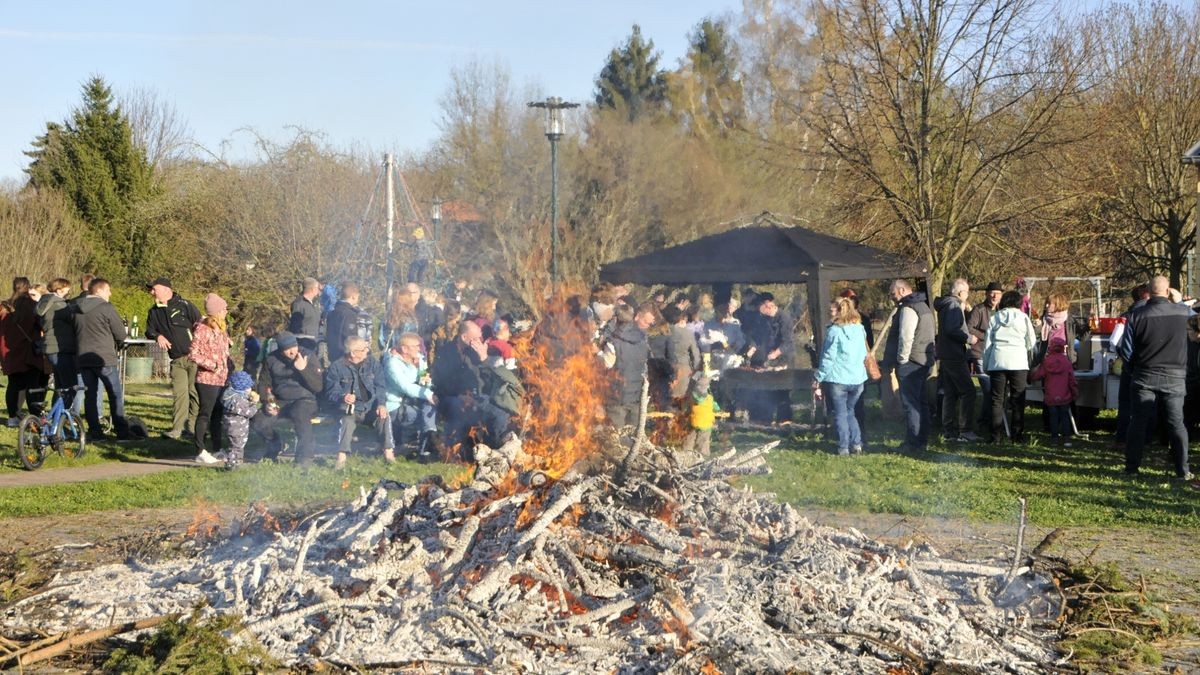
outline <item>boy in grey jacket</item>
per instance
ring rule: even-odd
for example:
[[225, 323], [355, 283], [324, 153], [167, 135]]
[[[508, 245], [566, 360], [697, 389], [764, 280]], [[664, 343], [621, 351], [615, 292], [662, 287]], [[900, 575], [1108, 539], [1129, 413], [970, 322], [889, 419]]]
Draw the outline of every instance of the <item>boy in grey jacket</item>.
[[226, 460], [226, 468], [233, 469], [240, 465], [243, 460], [245, 446], [249, 435], [250, 421], [258, 412], [258, 394], [252, 390], [253, 380], [246, 371], [237, 371], [230, 376], [229, 385], [222, 396], [222, 405], [224, 413], [224, 423], [229, 443], [229, 448]]

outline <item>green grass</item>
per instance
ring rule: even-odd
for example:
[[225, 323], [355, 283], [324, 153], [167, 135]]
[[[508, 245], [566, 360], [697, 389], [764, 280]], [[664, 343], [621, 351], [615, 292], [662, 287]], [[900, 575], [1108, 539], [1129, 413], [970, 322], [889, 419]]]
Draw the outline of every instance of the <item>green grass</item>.
[[[1018, 497], [1027, 497], [1030, 521], [1044, 527], [1200, 527], [1200, 494], [1170, 480], [1165, 448], [1150, 446], [1142, 477], [1131, 479], [1121, 475], [1122, 455], [1107, 448], [1108, 433], [1093, 433], [1093, 441], [1077, 443], [1073, 448], [1047, 447], [1047, 436], [1032, 430], [1028, 445], [983, 445], [931, 443], [928, 452], [905, 456], [894, 452], [902, 435], [898, 423], [884, 420], [876, 401], [868, 410], [868, 453], [844, 459], [833, 454], [833, 444], [816, 434], [791, 436], [769, 458], [774, 474], [748, 479], [755, 489], [772, 492], [794, 504], [840, 511], [962, 518], [974, 521], [1013, 521]], [[0, 517], [70, 513], [110, 509], [189, 506], [198, 498], [236, 506], [258, 498], [289, 505], [354, 498], [360, 485], [372, 486], [381, 476], [408, 483], [432, 472], [453, 476], [460, 469], [447, 465], [424, 466], [405, 462], [390, 465], [357, 457], [345, 473], [326, 467], [299, 468], [288, 464], [249, 465], [235, 472], [187, 469], [125, 479], [0, 490]], [[188, 444], [155, 438], [134, 444], [96, 444], [82, 460], [49, 459], [46, 467], [99, 463], [151, 457], [190, 457], [194, 451]], [[153, 436], [169, 427], [169, 400], [160, 396], [162, 386], [138, 387], [128, 398], [129, 412], [145, 420]], [[713, 447], [732, 442], [743, 450], [770, 439], [766, 434], [718, 434]], [[5, 452], [0, 472], [21, 471], [14, 451]], [[15, 430], [0, 429], [0, 448], [15, 446]], [[1041, 430], [1041, 417], [1031, 408], [1026, 429]]]
[[[771, 492], [794, 504], [834, 510], [964, 518], [977, 521], [1013, 521], [1019, 497], [1026, 497], [1030, 521], [1046, 526], [1200, 527], [1200, 494], [1171, 480], [1165, 448], [1148, 446], [1142, 476], [1132, 479], [1121, 474], [1123, 455], [1108, 448], [1109, 433], [1093, 432], [1091, 442], [1076, 441], [1073, 448], [1050, 447], [1047, 435], [1032, 430], [1029, 444], [979, 444], [931, 442], [927, 452], [903, 456], [894, 450], [903, 436], [897, 424], [884, 421], [877, 406], [868, 413], [868, 451], [864, 455], [845, 458], [833, 454], [833, 444], [814, 434], [787, 439], [769, 458], [774, 474], [748, 480], [757, 489]], [[1030, 408], [1026, 429], [1041, 430], [1041, 416]], [[742, 448], [762, 438], [734, 438]]]
[[[233, 472], [207, 468], [187, 468], [128, 478], [16, 488], [0, 489], [0, 518], [137, 508], [190, 507], [199, 499], [227, 505], [242, 505], [262, 498], [273, 504], [294, 505], [355, 498], [361, 485], [370, 488], [381, 478], [411, 483], [433, 472], [449, 477], [461, 471], [459, 467], [443, 464], [424, 465], [402, 461], [390, 466], [379, 459], [354, 458], [343, 472], [322, 466], [303, 468], [287, 463], [247, 464]], [[151, 439], [121, 444], [110, 442], [91, 444], [84, 458], [67, 460], [51, 454], [42, 468], [111, 464], [155, 458], [190, 458], [196, 453], [190, 444], [156, 437], [170, 427], [170, 400], [159, 395], [167, 390], [163, 385], [134, 387], [127, 399], [127, 413], [143, 418], [150, 430]], [[0, 428], [0, 448], [4, 448], [0, 474], [23, 471], [15, 452], [17, 434], [15, 429]], [[317, 437], [327, 442], [330, 429], [326, 426]]]

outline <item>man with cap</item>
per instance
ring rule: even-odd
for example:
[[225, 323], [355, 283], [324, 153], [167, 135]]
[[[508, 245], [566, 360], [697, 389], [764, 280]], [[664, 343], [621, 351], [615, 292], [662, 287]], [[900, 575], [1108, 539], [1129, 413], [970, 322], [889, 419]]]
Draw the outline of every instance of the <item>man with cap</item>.
[[302, 282], [301, 294], [291, 303], [291, 313], [287, 330], [295, 335], [302, 346], [315, 352], [317, 343], [317, 339], [322, 313], [317, 298], [321, 291], [321, 286], [317, 279], [307, 276]]
[[1003, 293], [1003, 286], [998, 282], [992, 281], [986, 288], [984, 301], [973, 306], [967, 317], [967, 328], [969, 333], [975, 340], [970, 347], [971, 370], [979, 378], [981, 398], [985, 403], [981, 406], [977, 422], [981, 429], [989, 428], [991, 423], [990, 406], [985, 402], [990, 401], [991, 393], [990, 378], [981, 366], [985, 341], [992, 315], [997, 309]]
[[318, 396], [322, 391], [324, 383], [322, 370], [312, 352], [300, 346], [295, 335], [286, 330], [275, 335], [276, 349], [269, 354], [264, 361], [258, 384], [260, 394], [267, 404], [264, 414], [256, 415], [251, 422], [251, 428], [267, 441], [266, 457], [274, 459], [282, 449], [276, 430], [284, 421], [290, 421], [297, 435], [296, 463], [300, 465], [312, 464], [315, 449], [312, 421], [318, 410]]
[[156, 341], [158, 348], [167, 352], [171, 362], [170, 371], [173, 401], [172, 427], [164, 436], [177, 440], [185, 434], [192, 434], [199, 409], [199, 399], [195, 387], [196, 363], [188, 358], [193, 336], [192, 329], [201, 318], [201, 314], [195, 305], [180, 296], [174, 291], [168, 278], [160, 277], [146, 285], [155, 302], [147, 314], [145, 337]]

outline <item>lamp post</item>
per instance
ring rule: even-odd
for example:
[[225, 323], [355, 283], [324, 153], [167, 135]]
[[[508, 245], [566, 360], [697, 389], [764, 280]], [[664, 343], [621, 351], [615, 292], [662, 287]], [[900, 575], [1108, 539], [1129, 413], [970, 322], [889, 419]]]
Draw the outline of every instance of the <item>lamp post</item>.
[[551, 152], [552, 185], [551, 202], [552, 209], [551, 228], [551, 274], [552, 288], [556, 287], [558, 278], [557, 265], [557, 250], [558, 238], [557, 227], [558, 215], [557, 192], [558, 188], [557, 173], [557, 141], [561, 139], [564, 133], [565, 126], [562, 110], [579, 107], [578, 103], [564, 102], [560, 97], [549, 97], [544, 101], [532, 102], [527, 105], [532, 108], [541, 108], [547, 110], [547, 119], [546, 136], [550, 142]]

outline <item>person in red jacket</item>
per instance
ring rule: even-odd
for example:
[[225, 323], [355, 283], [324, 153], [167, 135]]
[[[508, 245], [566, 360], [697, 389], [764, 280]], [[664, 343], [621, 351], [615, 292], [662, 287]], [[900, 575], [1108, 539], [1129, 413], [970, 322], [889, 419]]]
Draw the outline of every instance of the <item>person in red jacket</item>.
[[1078, 393], [1078, 386], [1073, 366], [1066, 352], [1066, 343], [1060, 336], [1051, 339], [1046, 356], [1030, 376], [1031, 381], [1043, 380], [1043, 390], [1045, 410], [1048, 416], [1052, 444], [1062, 443], [1064, 447], [1071, 447], [1070, 439], [1073, 434], [1070, 408]]

